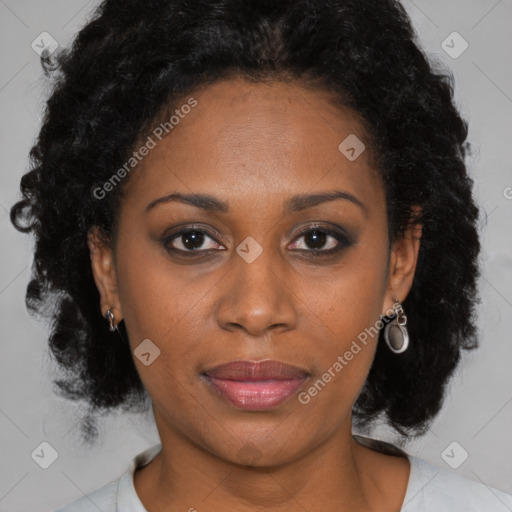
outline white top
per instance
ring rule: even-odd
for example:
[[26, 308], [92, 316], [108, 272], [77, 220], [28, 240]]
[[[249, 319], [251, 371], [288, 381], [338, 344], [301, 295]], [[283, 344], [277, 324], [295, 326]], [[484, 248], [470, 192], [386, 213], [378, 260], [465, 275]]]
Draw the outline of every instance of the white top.
[[[417, 457], [406, 454], [410, 462], [411, 468], [406, 494], [400, 512], [512, 512], [512, 495], [472, 480], [460, 476], [446, 469], [439, 468]], [[120, 512], [147, 512], [136, 493], [133, 483], [133, 476], [136, 468], [148, 464], [161, 450], [161, 444], [157, 444], [136, 455], [131, 462], [129, 468], [120, 479], [109, 483], [93, 492], [74, 501], [55, 512]]]

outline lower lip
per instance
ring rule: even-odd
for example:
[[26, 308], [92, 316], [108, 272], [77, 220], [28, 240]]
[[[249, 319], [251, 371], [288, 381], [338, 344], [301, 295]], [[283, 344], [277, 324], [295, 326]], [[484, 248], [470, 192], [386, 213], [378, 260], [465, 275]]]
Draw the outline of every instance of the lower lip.
[[285, 401], [301, 387], [306, 378], [301, 379], [279, 380], [249, 381], [237, 381], [217, 378], [206, 376], [207, 380], [213, 387], [217, 393], [233, 405], [241, 409], [258, 411], [267, 409], [278, 406]]

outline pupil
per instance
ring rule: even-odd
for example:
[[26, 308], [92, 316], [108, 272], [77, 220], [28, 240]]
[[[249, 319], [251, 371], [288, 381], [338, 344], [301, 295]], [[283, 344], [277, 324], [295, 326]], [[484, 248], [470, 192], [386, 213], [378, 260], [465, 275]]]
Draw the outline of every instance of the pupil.
[[[315, 231], [315, 230], [308, 233], [307, 232], [305, 239], [307, 244], [310, 248], [317, 249], [323, 247], [325, 243], [326, 238], [326, 234], [321, 231]], [[313, 247], [310, 246], [313, 245]]]
[[204, 239], [204, 234], [200, 232], [191, 232], [182, 235], [182, 241], [184, 246], [188, 249], [195, 249], [202, 246]]

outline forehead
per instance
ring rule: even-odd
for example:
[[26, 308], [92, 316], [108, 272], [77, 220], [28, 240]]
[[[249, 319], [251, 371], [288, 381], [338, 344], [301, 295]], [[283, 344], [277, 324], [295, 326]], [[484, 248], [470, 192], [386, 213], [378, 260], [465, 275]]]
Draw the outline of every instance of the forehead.
[[[382, 195], [382, 186], [378, 174], [371, 164], [367, 136], [358, 115], [352, 111], [335, 105], [328, 92], [306, 88], [294, 83], [251, 83], [238, 78], [213, 84], [201, 89], [177, 102], [173, 111], [163, 117], [163, 123], [175, 113], [172, 129], [160, 141], [150, 132], [141, 137], [150, 136], [157, 142], [138, 166], [130, 181], [127, 192], [130, 200], [150, 202], [156, 194], [162, 195], [176, 191], [211, 193], [214, 188], [216, 195], [232, 203], [239, 201], [243, 204], [250, 199], [265, 198], [266, 204], [272, 196], [279, 202], [290, 195], [332, 188], [342, 188], [357, 196]], [[180, 105], [190, 103], [191, 97], [197, 104], [192, 108], [180, 109]], [[159, 126], [160, 119], [153, 124]]]

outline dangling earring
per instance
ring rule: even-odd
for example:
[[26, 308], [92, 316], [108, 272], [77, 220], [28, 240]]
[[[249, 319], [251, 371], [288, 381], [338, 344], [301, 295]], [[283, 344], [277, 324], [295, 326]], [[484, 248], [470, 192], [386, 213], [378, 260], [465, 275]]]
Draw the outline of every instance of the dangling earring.
[[105, 314], [105, 317], [109, 323], [109, 328], [110, 332], [112, 332], [116, 330], [116, 327], [114, 321], [115, 319], [113, 314], [110, 309], [108, 309]]
[[393, 353], [398, 354], [407, 350], [409, 343], [409, 335], [406, 326], [407, 322], [407, 318], [400, 303], [397, 299], [394, 299], [393, 310], [394, 308], [395, 314], [394, 319], [386, 325], [384, 329], [384, 339], [389, 348]]

